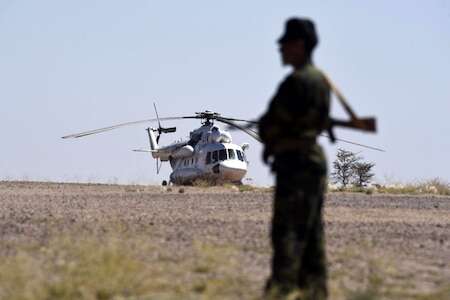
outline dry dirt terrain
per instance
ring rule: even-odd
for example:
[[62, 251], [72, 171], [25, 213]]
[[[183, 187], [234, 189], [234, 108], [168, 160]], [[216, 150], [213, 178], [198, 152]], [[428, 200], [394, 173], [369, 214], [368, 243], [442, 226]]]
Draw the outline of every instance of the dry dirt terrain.
[[[261, 190], [241, 191], [237, 188], [223, 187], [218, 188], [134, 186], [16, 182], [0, 182], [0, 299], [260, 299], [264, 282], [269, 273], [271, 251], [269, 238], [272, 192]], [[330, 299], [450, 299], [450, 197], [332, 193], [327, 195], [325, 210]]]

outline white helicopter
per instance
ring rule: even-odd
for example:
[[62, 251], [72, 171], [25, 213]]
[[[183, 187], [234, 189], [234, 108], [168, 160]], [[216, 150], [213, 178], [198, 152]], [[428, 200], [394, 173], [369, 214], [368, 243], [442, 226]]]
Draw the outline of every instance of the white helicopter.
[[[248, 164], [245, 153], [249, 146], [248, 142], [238, 145], [233, 143], [230, 133], [219, 128], [213, 121], [217, 121], [228, 125], [228, 129], [239, 129], [258, 141], [261, 141], [255, 129], [258, 122], [226, 117], [212, 111], [196, 112], [194, 116], [169, 117], [159, 118], [156, 108], [154, 103], [156, 118], [124, 123], [102, 128], [69, 135], [61, 138], [77, 138], [100, 133], [127, 126], [158, 121], [158, 128], [147, 128], [150, 145], [150, 149], [138, 149], [132, 151], [150, 153], [156, 161], [156, 168], [159, 173], [162, 162], [168, 161], [173, 169], [169, 179], [169, 183], [182, 185], [191, 184], [196, 180], [203, 179], [212, 184], [229, 182], [241, 185], [243, 179], [247, 172]], [[188, 140], [176, 142], [167, 146], [159, 146], [159, 140], [162, 133], [171, 133], [176, 131], [176, 127], [162, 128], [160, 121], [165, 120], [178, 120], [181, 119], [201, 119], [202, 126], [192, 131]], [[341, 139], [335, 139], [342, 142], [356, 145], [374, 150], [385, 151], [381, 149], [364, 145]], [[168, 182], [165, 179], [162, 184], [167, 186]], [[236, 122], [245, 122], [245, 125], [241, 125]]]
[[[257, 134], [252, 130], [239, 125], [234, 121], [241, 121], [251, 123], [255, 122], [245, 120], [223, 117], [219, 114], [211, 111], [197, 112], [194, 116], [190, 116], [159, 118], [155, 105], [155, 110], [157, 118], [125, 123], [65, 136], [61, 138], [77, 138], [107, 131], [126, 126], [158, 121], [158, 128], [147, 128], [150, 145], [150, 149], [137, 149], [133, 151], [151, 153], [152, 157], [156, 159], [156, 168], [159, 173], [161, 162], [168, 161], [173, 169], [168, 183], [179, 184], [192, 184], [195, 180], [204, 179], [211, 183], [220, 183], [229, 182], [241, 185], [243, 179], [247, 172], [248, 163], [245, 152], [249, 147], [248, 142], [241, 145], [233, 144], [230, 133], [216, 126], [213, 121], [218, 121], [240, 129], [259, 141]], [[159, 146], [159, 139], [162, 133], [176, 132], [176, 127], [165, 128], [161, 126], [160, 120], [176, 120], [178, 119], [200, 119], [203, 125], [191, 132], [189, 140], [176, 142], [167, 146]], [[167, 181], [163, 180], [162, 184], [167, 186]]]

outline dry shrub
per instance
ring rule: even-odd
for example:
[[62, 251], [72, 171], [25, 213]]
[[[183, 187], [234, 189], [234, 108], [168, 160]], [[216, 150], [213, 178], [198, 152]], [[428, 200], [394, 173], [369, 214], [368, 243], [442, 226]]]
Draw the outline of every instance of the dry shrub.
[[221, 186], [224, 188], [230, 191], [239, 191], [239, 185], [238, 185], [231, 183], [225, 183]]
[[369, 240], [361, 242], [358, 246], [350, 246], [344, 247], [333, 252], [329, 259], [332, 261], [329, 275], [330, 299], [360, 300], [396, 299], [427, 300], [442, 300], [447, 299], [450, 291], [450, 285], [443, 280], [443, 284], [432, 292], [424, 292], [417, 289], [415, 282], [408, 280], [395, 280], [401, 278], [405, 278], [405, 267], [398, 259], [398, 255], [394, 253], [384, 252], [380, 253], [374, 250], [374, 244]]
[[0, 266], [0, 299], [16, 300], [87, 299], [97, 300], [108, 299], [254, 299], [260, 290], [246, 289], [250, 284], [243, 274], [237, 257], [238, 251], [232, 247], [202, 243], [194, 243], [192, 257], [176, 258], [168, 255], [166, 250], [150, 245], [148, 238], [138, 236], [128, 237], [123, 233], [95, 238], [73, 232], [64, 237], [52, 239], [47, 245], [23, 245], [17, 248], [15, 253], [7, 257], [1, 257], [3, 262]]
[[[233, 247], [225, 245], [216, 245], [197, 241], [194, 245], [196, 258], [193, 264], [188, 268], [201, 275], [194, 285], [194, 290], [202, 294], [202, 299], [246, 299], [250, 298], [255, 299], [260, 290], [251, 290], [248, 279], [242, 275], [242, 269], [241, 262], [238, 260], [239, 250]], [[249, 297], [252, 293], [254, 297]], [[203, 276], [208, 273], [207, 277]]]
[[425, 194], [446, 195], [450, 195], [450, 183], [447, 182], [439, 178], [433, 178], [435, 179], [421, 181], [414, 183], [403, 184], [399, 183], [395, 184], [376, 185], [369, 187], [365, 187], [349, 186], [345, 187], [332, 186], [328, 186], [327, 191], [330, 192], [347, 192], [372, 194], [375, 193], [398, 194], [405, 194], [418, 195]]
[[244, 184], [238, 186], [240, 192], [250, 192], [269, 193], [273, 193], [275, 188], [273, 187], [260, 187], [249, 185]]
[[192, 186], [197, 187], [204, 188], [214, 186], [218, 185], [217, 184], [216, 180], [212, 179], [204, 178], [198, 178], [200, 179], [196, 179], [192, 182]]
[[381, 193], [404, 194], [427, 194], [446, 195], [450, 195], [450, 184], [447, 182], [439, 178], [434, 178], [434, 179], [416, 182], [417, 183], [401, 184], [396, 184], [381, 186], [377, 188], [377, 192]]
[[250, 192], [255, 191], [256, 188], [250, 185], [243, 185], [245, 184], [239, 186], [239, 191], [242, 192]]
[[0, 299], [20, 299], [111, 299], [118, 296], [123, 297], [139, 296], [147, 293], [151, 287], [150, 281], [152, 274], [139, 259], [138, 253], [149, 250], [146, 244], [135, 241], [131, 243], [115, 237], [111, 237], [102, 241], [87, 237], [78, 238], [75, 236], [54, 239], [47, 245], [42, 247], [38, 245], [24, 247], [11, 257], [8, 257], [0, 267]]

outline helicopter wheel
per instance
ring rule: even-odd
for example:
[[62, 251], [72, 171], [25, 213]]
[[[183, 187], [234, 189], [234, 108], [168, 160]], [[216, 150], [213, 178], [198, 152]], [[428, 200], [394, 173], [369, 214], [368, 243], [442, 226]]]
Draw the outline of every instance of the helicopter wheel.
[[167, 186], [168, 184], [169, 183], [165, 180], [162, 181], [162, 186]]

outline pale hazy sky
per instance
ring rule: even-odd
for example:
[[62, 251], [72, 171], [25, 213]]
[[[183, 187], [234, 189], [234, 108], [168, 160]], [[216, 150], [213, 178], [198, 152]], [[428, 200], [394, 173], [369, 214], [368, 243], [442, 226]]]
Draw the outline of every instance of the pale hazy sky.
[[[325, 139], [321, 139], [331, 164], [338, 146], [362, 154], [368, 160], [376, 163], [376, 178], [381, 181], [410, 181], [439, 177], [450, 181], [450, 121], [450, 0], [423, 1], [142, 1], [83, 0], [63, 1], [0, 0], [0, 135], [0, 179], [29, 179], [36, 180], [158, 183], [169, 175], [170, 167], [165, 164], [159, 177], [155, 174], [154, 161], [145, 154], [130, 152], [135, 148], [147, 147], [148, 142], [144, 126], [133, 127], [76, 140], [61, 140], [62, 135], [124, 122], [154, 117], [152, 102], [157, 102], [161, 116], [187, 115], [207, 109], [219, 112], [226, 116], [254, 119], [264, 111], [277, 85], [290, 70], [281, 66], [276, 41], [283, 29], [285, 20], [292, 16], [306, 16], [314, 19], [321, 39], [314, 58], [316, 64], [327, 72], [347, 97], [358, 114], [378, 116], [379, 134], [373, 135], [336, 129], [338, 137], [384, 148], [388, 151], [381, 153], [344, 144], [332, 145]], [[234, 142], [250, 142], [250, 168], [248, 176], [259, 185], [272, 184], [272, 177], [260, 159], [261, 146], [243, 134], [233, 132]], [[161, 137], [163, 145], [186, 135], [200, 123], [193, 121], [165, 122], [165, 126], [177, 126], [178, 133]], [[343, 116], [334, 100], [334, 115]]]

